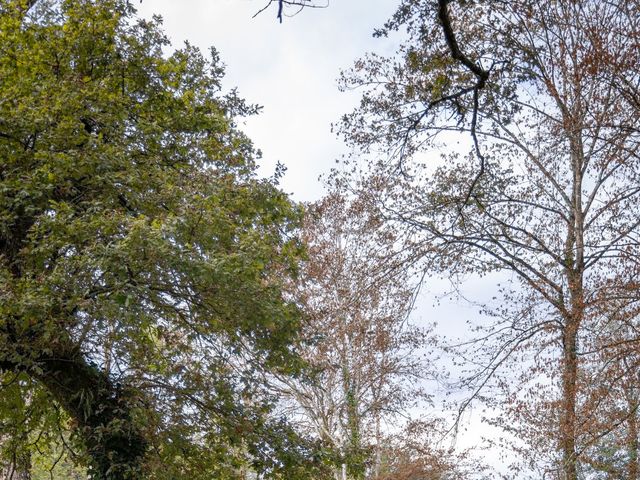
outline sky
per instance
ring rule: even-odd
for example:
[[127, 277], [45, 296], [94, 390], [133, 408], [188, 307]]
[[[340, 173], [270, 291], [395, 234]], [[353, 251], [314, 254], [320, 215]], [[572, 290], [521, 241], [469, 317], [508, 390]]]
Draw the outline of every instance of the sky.
[[380, 26], [394, 12], [396, 0], [332, 0], [327, 9], [307, 9], [279, 23], [276, 19], [276, 8], [270, 8], [254, 18], [255, 14], [266, 5], [267, 0], [144, 0], [136, 7], [144, 18], [158, 13], [163, 17], [165, 30], [175, 47], [187, 40], [206, 52], [212, 45], [218, 50], [227, 70], [223, 85], [227, 90], [237, 86], [240, 96], [249, 102], [264, 106], [261, 114], [246, 121], [242, 128], [262, 152], [261, 173], [266, 176], [272, 174], [278, 161], [289, 169], [282, 182], [283, 189], [299, 201], [312, 201], [322, 197], [323, 189], [318, 177], [330, 169], [346, 149], [331, 131], [331, 124], [354, 107], [359, 97], [357, 92], [338, 92], [337, 79], [341, 70], [349, 67], [358, 57], [371, 50], [391, 54], [395, 46], [392, 42], [372, 38], [373, 29]]
[[[331, 124], [353, 109], [359, 100], [360, 92], [339, 92], [337, 82], [340, 71], [350, 67], [356, 59], [370, 51], [391, 56], [397, 47], [397, 39], [375, 39], [371, 33], [390, 17], [398, 4], [398, 0], [330, 0], [329, 8], [306, 10], [278, 24], [275, 7], [253, 17], [266, 4], [267, 0], [143, 0], [137, 7], [141, 16], [148, 17], [156, 13], [163, 17], [164, 29], [175, 47], [187, 41], [205, 51], [214, 45], [226, 66], [226, 75], [222, 86], [227, 90], [237, 87], [240, 96], [249, 102], [263, 105], [260, 115], [247, 119], [241, 127], [263, 153], [260, 173], [265, 176], [273, 174], [277, 161], [288, 167], [281, 187], [297, 201], [315, 201], [323, 195], [323, 188], [318, 176], [328, 173], [347, 149], [331, 130]], [[438, 321], [440, 334], [452, 334], [459, 330], [465, 321], [477, 315], [477, 310], [472, 310], [456, 301], [444, 299], [436, 306], [436, 297], [450, 286], [447, 282], [430, 279], [418, 302], [414, 317], [416, 323]], [[479, 416], [471, 411], [458, 438], [458, 447], [473, 447], [479, 443], [480, 435], [489, 432], [480, 422]], [[486, 294], [486, 282], [469, 282], [464, 292], [474, 296]], [[487, 462], [499, 464], [498, 452], [487, 452]]]

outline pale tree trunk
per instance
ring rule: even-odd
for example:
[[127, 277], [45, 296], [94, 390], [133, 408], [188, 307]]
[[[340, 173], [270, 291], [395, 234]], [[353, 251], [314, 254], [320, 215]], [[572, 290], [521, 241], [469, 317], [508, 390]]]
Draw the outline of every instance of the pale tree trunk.
[[348, 456], [346, 462], [342, 464], [342, 480], [346, 480], [348, 475], [349, 466], [353, 467], [353, 455], [360, 452], [361, 445], [360, 432], [360, 421], [358, 409], [358, 404], [356, 396], [356, 390], [352, 376], [349, 367], [345, 366], [343, 369], [343, 386], [345, 394], [346, 434], [346, 440], [345, 451]]
[[18, 454], [15, 459], [15, 465], [14, 478], [11, 480], [31, 480], [31, 455], [29, 451], [25, 451]]
[[357, 382], [352, 373], [354, 363], [351, 338], [345, 332], [344, 337], [346, 356], [343, 362], [342, 371], [342, 385], [345, 398], [345, 422], [346, 420], [345, 443], [342, 450], [348, 455], [341, 467], [341, 472], [342, 480], [346, 480], [359, 465], [354, 464], [354, 454], [358, 454], [358, 463], [362, 445], [361, 438], [361, 430], [358, 400]]
[[339, 468], [337, 466], [334, 471], [334, 476], [335, 480], [347, 480], [347, 467], [346, 463], [342, 463]]
[[29, 442], [28, 435], [25, 431], [21, 431], [18, 426], [26, 421], [21, 415], [26, 415], [31, 403], [31, 395], [23, 392], [19, 398], [19, 403], [13, 406], [21, 412], [15, 421], [18, 425], [14, 425], [8, 428], [4, 438], [0, 437], [0, 447], [2, 447], [4, 442], [8, 441], [10, 445], [4, 445], [10, 458], [7, 462], [0, 470], [0, 480], [31, 480], [31, 452], [25, 447]]
[[10, 462], [0, 472], [0, 480], [31, 480], [31, 456], [29, 452], [15, 452]]
[[375, 479], [379, 478], [380, 474], [381, 466], [381, 438], [380, 417], [380, 413], [377, 409], [375, 423], [376, 421], [375, 434], [375, 453], [374, 464], [373, 475]]
[[29, 454], [25, 454], [22, 458], [17, 459], [17, 462], [15, 466], [15, 470], [13, 472], [13, 476], [8, 478], [11, 480], [31, 480], [31, 460]]

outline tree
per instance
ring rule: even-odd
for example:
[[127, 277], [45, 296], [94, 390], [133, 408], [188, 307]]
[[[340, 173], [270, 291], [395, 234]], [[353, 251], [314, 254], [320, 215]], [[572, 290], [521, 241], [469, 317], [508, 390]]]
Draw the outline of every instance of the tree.
[[62, 431], [57, 440], [83, 446], [93, 478], [227, 478], [246, 466], [273, 475], [300, 467], [299, 459], [312, 452], [285, 423], [268, 419], [272, 402], [260, 379], [269, 372], [292, 374], [300, 368], [295, 345], [299, 323], [297, 308], [282, 297], [281, 285], [295, 270], [301, 247], [294, 234], [301, 213], [277, 187], [276, 179], [258, 179], [252, 143], [235, 127], [234, 118], [256, 111], [233, 94], [220, 95], [221, 67], [214, 49], [208, 59], [189, 44], [165, 58], [161, 50], [169, 45], [156, 20], [140, 21], [128, 1], [43, 1], [3, 0], [0, 4], [0, 252], [0, 368], [5, 384], [19, 381], [27, 398], [46, 397], [30, 415], [45, 419], [29, 433]]
[[587, 400], [591, 415], [589, 419], [594, 439], [584, 451], [588, 470], [597, 478], [598, 473], [620, 478], [639, 478], [638, 459], [639, 452], [638, 439], [638, 408], [640, 404], [638, 393], [638, 379], [634, 372], [638, 363], [637, 332], [638, 304], [637, 285], [631, 284], [624, 289], [618, 288], [616, 298], [608, 302], [606, 310], [600, 313], [607, 319], [600, 327], [605, 331], [589, 348], [597, 357], [585, 369], [586, 380], [596, 387]]
[[279, 393], [290, 400], [285, 407], [304, 429], [337, 451], [336, 478], [374, 478], [379, 470], [385, 431], [412, 407], [427, 400], [417, 385], [427, 373], [417, 351], [426, 345], [426, 333], [406, 322], [414, 300], [415, 287], [406, 268], [405, 253], [398, 247], [395, 236], [382, 233], [377, 227], [379, 222], [371, 213], [366, 198], [350, 198], [335, 188], [330, 194], [307, 208], [302, 237], [308, 247], [308, 258], [302, 263], [301, 276], [293, 289], [304, 316], [303, 333], [308, 343], [302, 354], [315, 373], [309, 380], [282, 380]]
[[[369, 154], [384, 147], [387, 157], [370, 160], [367, 189], [377, 192], [380, 211], [396, 229], [404, 227], [424, 270], [457, 278], [506, 271], [518, 284], [496, 308], [486, 307], [496, 321], [481, 338], [474, 359], [480, 366], [468, 380], [475, 398], [488, 387], [493, 374], [522, 351], [534, 352], [535, 379], [550, 387], [556, 401], [534, 397], [551, 410], [553, 443], [530, 440], [558, 454], [553, 469], [558, 478], [576, 480], [588, 447], [599, 437], [587, 420], [593, 412], [590, 401], [600, 387], [585, 378], [588, 366], [610, 359], [616, 349], [607, 328], [621, 298], [626, 312], [637, 300], [636, 285], [639, 215], [638, 109], [636, 104], [640, 68], [638, 2], [551, 1], [547, 2], [432, 2], [405, 0], [379, 36], [393, 29], [406, 29], [408, 38], [395, 59], [367, 56], [343, 77], [344, 88], [364, 87], [362, 106], [343, 120], [342, 133], [360, 153]], [[463, 161], [455, 151], [436, 164], [426, 165], [422, 156], [455, 141], [469, 142], [455, 132], [471, 136], [470, 156]], [[443, 31], [443, 5], [455, 33], [455, 45]], [[626, 317], [626, 326], [635, 325], [636, 314]], [[634, 333], [623, 341], [634, 345], [638, 338]], [[454, 45], [466, 47], [457, 56]], [[597, 354], [590, 348], [598, 343]]]
[[442, 420], [416, 420], [409, 422], [398, 434], [385, 436], [381, 454], [382, 459], [379, 473], [372, 478], [379, 480], [446, 480], [475, 478], [480, 479], [491, 478], [486, 475], [487, 467], [476, 459], [471, 450], [457, 451], [451, 447], [447, 448], [442, 446], [442, 440], [446, 435], [446, 428]]

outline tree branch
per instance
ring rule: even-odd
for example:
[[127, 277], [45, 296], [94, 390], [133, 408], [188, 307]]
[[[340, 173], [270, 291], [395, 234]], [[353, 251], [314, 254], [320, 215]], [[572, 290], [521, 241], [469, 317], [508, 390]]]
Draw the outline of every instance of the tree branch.
[[313, 3], [313, 0], [269, 0], [267, 4], [254, 14], [252, 18], [254, 18], [272, 6], [276, 2], [278, 10], [276, 19], [277, 18], [281, 24], [283, 20], [285, 6], [293, 6], [298, 7], [297, 12], [290, 16], [295, 15], [305, 8], [315, 8], [313, 9], [326, 8], [329, 6], [329, 1], [327, 0], [325, 4], [321, 4]]
[[477, 184], [484, 173], [486, 160], [480, 149], [476, 131], [479, 107], [479, 91], [484, 88], [489, 77], [490, 71], [486, 70], [478, 63], [473, 62], [468, 56], [461, 51], [454, 32], [448, 8], [448, 4], [453, 0], [438, 0], [438, 16], [448, 48], [453, 59], [457, 60], [475, 75], [476, 79], [476, 84], [472, 87], [473, 95], [473, 103], [471, 127], [471, 134], [476, 154], [480, 161], [480, 170], [474, 178], [469, 189], [463, 206], [467, 204]]

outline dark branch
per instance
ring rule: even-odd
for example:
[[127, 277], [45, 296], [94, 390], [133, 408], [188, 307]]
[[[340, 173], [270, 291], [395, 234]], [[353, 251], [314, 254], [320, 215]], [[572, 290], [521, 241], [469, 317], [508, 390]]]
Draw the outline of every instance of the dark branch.
[[476, 131], [478, 118], [479, 102], [479, 93], [485, 86], [490, 74], [490, 70], [485, 70], [480, 64], [473, 61], [465, 54], [461, 50], [456, 38], [449, 13], [448, 5], [453, 0], [438, 0], [438, 17], [440, 21], [445, 39], [452, 58], [458, 61], [476, 76], [476, 84], [472, 87], [473, 95], [473, 105], [471, 127], [470, 131], [473, 141], [476, 154], [480, 161], [480, 168], [478, 173], [474, 178], [459, 213], [462, 214], [462, 207], [466, 205], [473, 194], [473, 191], [485, 171], [485, 158], [480, 149]]
[[253, 15], [254, 18], [272, 6], [272, 4], [277, 3], [278, 12], [276, 17], [282, 24], [285, 8], [285, 7], [290, 6], [298, 7], [298, 9], [291, 17], [295, 15], [305, 8], [311, 8], [315, 9], [326, 8], [329, 6], [329, 0], [322, 4], [314, 3], [314, 0], [269, 0], [266, 5]]
[[459, 61], [465, 66], [476, 76], [478, 81], [476, 85], [478, 90], [484, 88], [486, 82], [489, 76], [489, 71], [482, 68], [479, 64], [475, 63], [466, 55], [460, 49], [453, 28], [448, 9], [448, 5], [452, 0], [438, 0], [439, 9], [438, 10], [438, 16], [442, 27], [446, 42], [449, 48], [452, 58]]

